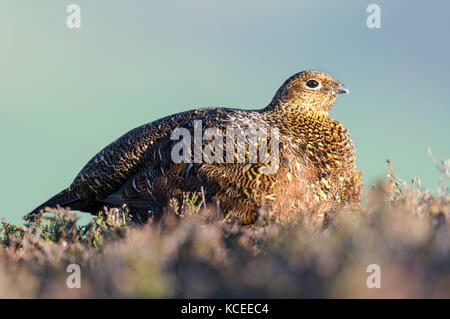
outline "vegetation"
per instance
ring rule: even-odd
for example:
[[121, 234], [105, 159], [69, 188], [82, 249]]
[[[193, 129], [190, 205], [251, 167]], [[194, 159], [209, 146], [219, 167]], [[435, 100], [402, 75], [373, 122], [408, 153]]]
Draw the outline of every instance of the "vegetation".
[[[179, 208], [174, 201], [160, 221], [134, 226], [125, 209], [106, 210], [85, 226], [77, 226], [77, 216], [62, 209], [49, 210], [37, 220], [24, 226], [14, 226], [3, 220], [0, 236], [0, 297], [76, 298], [133, 297], [158, 298], [245, 297], [249, 298], [272, 297], [344, 297], [369, 298], [424, 297], [429, 298], [450, 297], [450, 195], [443, 181], [449, 178], [450, 161], [445, 161], [439, 167], [443, 173], [441, 184], [436, 194], [421, 190], [418, 178], [408, 184], [397, 179], [390, 168], [388, 181], [372, 187], [359, 207], [346, 207], [327, 212], [326, 223], [317, 223], [317, 212], [289, 212], [290, 219], [284, 219], [266, 209], [262, 209], [255, 225], [244, 227], [232, 223], [215, 209], [204, 204], [201, 195], [187, 193], [183, 205]], [[66, 272], [68, 264], [79, 264], [81, 271], [81, 288], [69, 289], [65, 282], [71, 273]], [[381, 270], [381, 288], [368, 288], [366, 281], [369, 274], [366, 267], [371, 264], [378, 264]]]

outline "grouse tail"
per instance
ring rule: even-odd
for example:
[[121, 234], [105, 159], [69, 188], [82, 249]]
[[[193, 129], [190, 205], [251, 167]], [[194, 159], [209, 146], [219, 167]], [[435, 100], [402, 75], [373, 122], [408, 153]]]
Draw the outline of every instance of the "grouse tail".
[[72, 193], [68, 189], [64, 189], [64, 190], [60, 192], [36, 208], [25, 216], [24, 217], [25, 220], [30, 220], [39, 215], [40, 211], [47, 207], [54, 208], [58, 206], [76, 208], [77, 204], [82, 200], [80, 198]]

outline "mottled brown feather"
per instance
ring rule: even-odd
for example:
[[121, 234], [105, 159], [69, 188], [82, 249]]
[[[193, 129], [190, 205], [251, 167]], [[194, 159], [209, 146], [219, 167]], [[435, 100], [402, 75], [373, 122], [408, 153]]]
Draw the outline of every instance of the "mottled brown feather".
[[[302, 209], [312, 209], [320, 203], [328, 203], [330, 208], [351, 201], [359, 201], [360, 191], [359, 172], [355, 171], [354, 148], [346, 128], [327, 114], [338, 94], [345, 91], [341, 83], [325, 73], [314, 71], [303, 71], [292, 76], [281, 86], [268, 106], [260, 110], [246, 110], [219, 108], [206, 108], [189, 111], [169, 116], [134, 129], [110, 144], [91, 159], [77, 176], [70, 187], [36, 209], [27, 216], [32, 216], [45, 206], [67, 205], [74, 209], [90, 212], [95, 214], [102, 205], [119, 206], [125, 204], [137, 213], [151, 210], [160, 212], [171, 198], [181, 199], [185, 192], [204, 192], [207, 201], [219, 203], [222, 209], [240, 223], [245, 224], [253, 222], [261, 205], [277, 207], [300, 204]], [[171, 152], [175, 142], [169, 138], [175, 128], [185, 128], [194, 134], [194, 120], [201, 120], [203, 131], [214, 126], [226, 136], [226, 129], [232, 127], [245, 129], [251, 127], [272, 129], [277, 128], [280, 133], [280, 166], [274, 174], [263, 174], [262, 170], [269, 163], [250, 163], [248, 148], [243, 163], [226, 163], [225, 153], [222, 163], [173, 163]], [[306, 85], [311, 78], [320, 83], [320, 87], [312, 89]], [[210, 141], [203, 141], [203, 149]], [[67, 204], [61, 198], [70, 198]], [[226, 138], [222, 147], [226, 148]], [[270, 134], [268, 142], [270, 152]], [[239, 155], [233, 154], [234, 160]], [[288, 197], [290, 204], [285, 203]]]

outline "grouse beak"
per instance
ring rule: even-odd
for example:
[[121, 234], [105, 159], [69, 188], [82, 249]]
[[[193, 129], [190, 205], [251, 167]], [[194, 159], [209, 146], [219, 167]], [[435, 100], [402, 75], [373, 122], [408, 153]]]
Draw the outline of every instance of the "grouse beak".
[[338, 94], [348, 94], [349, 92], [349, 90], [343, 85], [342, 85], [333, 91], [335, 92], [333, 93]]

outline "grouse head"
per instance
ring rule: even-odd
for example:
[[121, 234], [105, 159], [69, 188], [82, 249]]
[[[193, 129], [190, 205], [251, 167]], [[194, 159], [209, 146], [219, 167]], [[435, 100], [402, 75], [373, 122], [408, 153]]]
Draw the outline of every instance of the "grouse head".
[[327, 74], [319, 71], [307, 70], [298, 73], [288, 78], [278, 90], [269, 106], [271, 108], [292, 108], [297, 109], [310, 108], [317, 111], [328, 112], [331, 108], [336, 99], [338, 94], [349, 93], [348, 89], [339, 81]]

